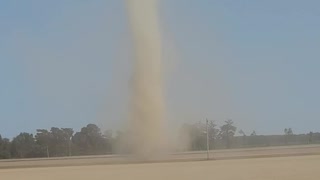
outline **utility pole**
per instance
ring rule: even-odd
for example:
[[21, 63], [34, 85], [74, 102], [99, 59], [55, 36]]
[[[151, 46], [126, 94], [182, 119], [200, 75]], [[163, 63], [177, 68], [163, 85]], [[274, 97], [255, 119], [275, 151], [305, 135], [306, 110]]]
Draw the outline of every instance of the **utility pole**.
[[49, 158], [50, 157], [49, 154], [49, 148], [47, 144], [46, 148], [47, 152], [47, 157]]
[[209, 134], [208, 127], [209, 123], [207, 118], [206, 121], [206, 129], [207, 143], [207, 160], [209, 160]]
[[69, 156], [73, 155], [71, 153], [71, 138], [70, 136], [68, 144], [68, 148]]

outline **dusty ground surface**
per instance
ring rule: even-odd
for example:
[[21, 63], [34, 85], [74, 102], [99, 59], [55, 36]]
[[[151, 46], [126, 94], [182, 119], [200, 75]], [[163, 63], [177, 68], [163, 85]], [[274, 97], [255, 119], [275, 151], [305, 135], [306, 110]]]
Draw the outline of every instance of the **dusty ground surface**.
[[320, 167], [320, 155], [314, 155], [312, 156], [296, 156], [284, 157], [266, 158], [244, 159], [223, 160], [209, 161], [178, 162], [164, 163], [127, 164], [109, 165], [74, 166], [64, 167], [29, 168], [13, 169], [0, 169], [0, 180], [46, 180], [100, 180], [104, 179], [121, 180], [181, 180], [209, 179], [230, 180], [289, 180], [302, 180], [300, 179], [316, 180], [320, 179], [319, 167]]
[[[135, 163], [142, 161], [131, 157], [111, 155], [106, 156], [96, 156], [74, 157], [50, 158], [36, 159], [0, 160], [0, 169], [20, 168], [33, 167], [50, 167], [73, 166], [102, 165], [112, 164]], [[240, 149], [224, 150], [210, 151], [210, 158], [218, 160], [227, 159], [235, 159], [269, 157], [281, 157], [286, 156], [309, 155], [320, 155], [320, 145], [308, 145], [306, 146], [293, 146], [271, 147], [260, 148]], [[181, 153], [161, 156], [156, 159], [149, 159], [149, 162], [160, 161], [165, 162], [190, 161], [205, 160], [207, 156], [206, 157], [206, 152], [188, 152], [186, 153]]]

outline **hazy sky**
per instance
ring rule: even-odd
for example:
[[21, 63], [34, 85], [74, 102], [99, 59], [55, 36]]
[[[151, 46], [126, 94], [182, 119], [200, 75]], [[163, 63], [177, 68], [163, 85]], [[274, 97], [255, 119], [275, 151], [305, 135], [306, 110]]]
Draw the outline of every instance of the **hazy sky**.
[[[208, 118], [220, 124], [228, 118], [233, 119], [238, 127], [249, 133], [254, 129], [259, 134], [281, 134], [284, 128], [291, 127], [296, 134], [311, 131], [320, 131], [320, 84], [318, 79], [320, 75], [320, 2], [316, 0], [273, 0], [265, 1], [243, 0], [239, 1], [229, 0], [161, 0], [160, 8], [166, 69], [167, 89], [166, 87], [168, 118], [173, 127], [184, 122], [194, 122]], [[0, 1], [0, 134], [10, 138], [22, 131], [34, 133], [36, 128], [65, 127], [72, 127], [77, 130], [89, 123], [96, 123], [105, 129], [121, 129], [127, 119], [129, 83], [131, 70], [131, 44], [123, 0], [73, 0], [69, 1], [61, 0], [49, 1], [37, 0], [23, 1]]]

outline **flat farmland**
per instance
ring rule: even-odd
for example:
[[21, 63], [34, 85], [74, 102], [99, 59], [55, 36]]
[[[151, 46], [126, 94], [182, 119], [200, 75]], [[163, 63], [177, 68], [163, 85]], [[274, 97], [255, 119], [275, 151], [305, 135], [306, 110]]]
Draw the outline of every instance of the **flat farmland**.
[[210, 180], [214, 179], [225, 180], [250, 180], [299, 180], [303, 179], [314, 180], [320, 180], [320, 175], [319, 171], [320, 163], [320, 156], [315, 155], [313, 156], [298, 156], [284, 157], [266, 158], [244, 159], [239, 159], [215, 161], [203, 161], [181, 162], [159, 163], [129, 164], [107, 165], [74, 166], [66, 167], [27, 168], [7, 169], [0, 170], [0, 179], [9, 180], [84, 180], [100, 180], [104, 179], [123, 180], [181, 180], [193, 180], [197, 179]]
[[210, 152], [210, 156], [217, 160], [204, 161], [206, 158], [206, 152], [193, 152], [170, 155], [158, 162], [153, 161], [145, 162], [139, 162], [124, 156], [94, 156], [63, 158], [33, 159], [0, 161], [0, 179], [17, 180], [68, 180], [72, 179], [79, 180], [92, 180], [111, 179], [130, 180], [134, 179], [143, 180], [156, 180], [171, 179], [176, 180], [181, 179], [185, 180], [198, 179], [217, 179], [221, 180], [234, 179], [246, 180], [251, 179], [267, 180], [268, 179], [291, 180], [306, 179], [310, 180], [315, 179], [320, 179], [320, 173], [318, 173], [320, 165], [320, 148], [319, 146], [294, 146], [290, 147], [284, 147], [262, 148], [247, 149], [225, 150]]

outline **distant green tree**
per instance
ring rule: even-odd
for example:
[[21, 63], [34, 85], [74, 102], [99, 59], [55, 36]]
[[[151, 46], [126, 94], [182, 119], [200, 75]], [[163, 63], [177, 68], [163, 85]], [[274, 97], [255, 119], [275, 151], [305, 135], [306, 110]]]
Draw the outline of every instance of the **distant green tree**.
[[71, 138], [73, 134], [73, 130], [70, 128], [61, 128], [52, 127], [50, 131], [51, 137], [50, 135], [51, 140], [50, 144], [51, 152], [52, 156], [66, 156], [71, 154]]
[[257, 136], [257, 134], [255, 130], [254, 129], [250, 135], [250, 137], [248, 137], [248, 145], [252, 147], [260, 146], [261, 142], [262, 144], [264, 143], [262, 142], [261, 141], [261, 137]]
[[41, 156], [48, 156], [49, 158], [50, 154], [51, 141], [52, 137], [51, 139], [51, 134], [48, 130], [44, 129], [37, 129], [37, 134], [35, 135], [36, 143], [39, 145], [41, 154], [43, 155]]
[[249, 135], [252, 136], [257, 136], [257, 134], [255, 130]]
[[37, 150], [36, 152], [37, 147], [33, 135], [28, 133], [21, 133], [13, 139], [11, 149], [11, 153], [13, 157], [18, 158], [26, 158], [33, 157], [37, 156]]
[[293, 135], [293, 132], [291, 128], [287, 128], [289, 129], [285, 128], [284, 131], [285, 135]]
[[294, 136], [292, 129], [290, 128], [285, 128], [284, 131], [285, 137], [284, 135], [285, 140], [285, 144], [289, 144], [288, 143], [292, 138], [293, 134]]
[[62, 128], [61, 131], [62, 129], [65, 145], [66, 143], [68, 155], [71, 156], [72, 154], [72, 139], [74, 131], [72, 128]]
[[73, 134], [73, 129], [69, 128], [61, 128], [51, 127], [50, 131], [43, 129], [38, 129], [35, 137], [37, 142], [41, 147], [43, 155], [44, 154], [46, 154], [46, 156], [53, 156], [51, 157], [64, 156], [71, 155], [71, 146], [72, 146], [71, 142], [71, 138]]
[[228, 148], [232, 147], [231, 146], [231, 140], [232, 138], [235, 134], [237, 128], [233, 125], [235, 123], [230, 119], [224, 122], [226, 123], [224, 125], [220, 127], [220, 134], [219, 134], [221, 138], [225, 141], [227, 149]]
[[241, 129], [240, 131], [239, 129], [239, 134], [243, 135], [242, 136], [242, 145], [245, 146], [247, 145], [247, 136], [245, 132]]
[[87, 126], [82, 128], [80, 132], [75, 133], [75, 134], [72, 139], [72, 141], [76, 147], [77, 149], [77, 154], [104, 154], [111, 153], [111, 142], [106, 137], [102, 135], [100, 128], [97, 125], [93, 124], [88, 124]]
[[240, 134], [245, 137], [246, 135], [246, 133], [241, 129], [240, 131], [239, 129], [239, 134]]
[[10, 140], [6, 138], [2, 138], [1, 134], [0, 137], [0, 159], [7, 159], [11, 158], [11, 154], [10, 149], [11, 144]]
[[215, 128], [218, 126], [213, 122], [215, 121], [210, 121], [208, 125], [209, 139], [210, 150], [212, 148], [214, 149], [216, 147], [215, 143], [218, 138], [219, 130], [220, 129]]
[[313, 135], [314, 133], [310, 131], [308, 135], [309, 135], [309, 137], [308, 142], [311, 143], [312, 143], [313, 137]]

